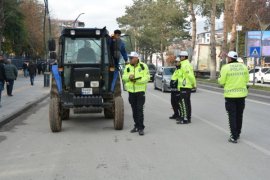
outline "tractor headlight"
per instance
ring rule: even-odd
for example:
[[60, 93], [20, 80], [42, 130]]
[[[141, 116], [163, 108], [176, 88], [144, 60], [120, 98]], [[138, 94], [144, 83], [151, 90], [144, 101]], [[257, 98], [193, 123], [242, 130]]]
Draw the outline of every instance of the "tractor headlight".
[[75, 30], [70, 30], [70, 33], [73, 37], [75, 34]]
[[92, 86], [90, 87], [99, 87], [99, 81], [91, 81], [90, 85]]
[[79, 88], [84, 87], [84, 82], [82, 81], [76, 81], [75, 83], [75, 87]]
[[100, 30], [96, 30], [96, 35], [100, 35]]

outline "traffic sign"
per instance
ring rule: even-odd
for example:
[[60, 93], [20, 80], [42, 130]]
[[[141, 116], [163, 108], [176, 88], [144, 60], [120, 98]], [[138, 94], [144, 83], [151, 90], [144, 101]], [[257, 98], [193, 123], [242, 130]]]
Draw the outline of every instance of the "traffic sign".
[[259, 47], [250, 47], [250, 57], [260, 57], [261, 53], [261, 48]]

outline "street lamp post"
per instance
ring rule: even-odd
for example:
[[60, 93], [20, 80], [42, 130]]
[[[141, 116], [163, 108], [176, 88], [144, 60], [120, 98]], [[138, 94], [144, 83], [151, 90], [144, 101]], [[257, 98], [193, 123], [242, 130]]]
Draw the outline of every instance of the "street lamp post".
[[80, 13], [74, 21], [73, 24], [73, 28], [75, 28], [76, 23], [78, 19], [81, 15], [86, 14], [84, 13]]

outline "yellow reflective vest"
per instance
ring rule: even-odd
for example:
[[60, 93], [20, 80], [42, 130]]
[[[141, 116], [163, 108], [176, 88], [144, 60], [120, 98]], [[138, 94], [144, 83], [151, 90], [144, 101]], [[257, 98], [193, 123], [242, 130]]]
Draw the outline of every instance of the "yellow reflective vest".
[[232, 62], [234, 63], [230, 63], [223, 66], [220, 73], [220, 77], [218, 79], [218, 83], [223, 86], [224, 86], [224, 97], [233, 98], [237, 98], [246, 97], [248, 93], [247, 86], [248, 81], [249, 83], [249, 73], [247, 68], [244, 64], [237, 62]]
[[[147, 65], [145, 63], [141, 62], [140, 62], [135, 66], [134, 66], [130, 64], [126, 65], [122, 78], [125, 83], [125, 89], [129, 92], [135, 93], [136, 92], [145, 92], [147, 87], [147, 83], [149, 82], [150, 78], [149, 70]], [[134, 75], [134, 78], [138, 80], [135, 81], [131, 81], [129, 78], [130, 75]]]
[[176, 70], [174, 74], [173, 75], [172, 79], [175, 80], [177, 77], [178, 83], [178, 90], [180, 90], [182, 88], [186, 88], [193, 89], [191, 88], [196, 87], [196, 80], [193, 69], [192, 65], [190, 64], [188, 59], [181, 61], [181, 68]]

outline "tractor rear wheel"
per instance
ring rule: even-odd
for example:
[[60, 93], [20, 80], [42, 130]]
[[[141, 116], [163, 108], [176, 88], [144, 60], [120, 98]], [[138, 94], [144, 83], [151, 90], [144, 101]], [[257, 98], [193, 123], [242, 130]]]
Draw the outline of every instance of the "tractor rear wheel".
[[115, 130], [121, 130], [123, 129], [124, 121], [124, 105], [123, 98], [121, 96], [117, 96], [114, 101], [114, 126]]

